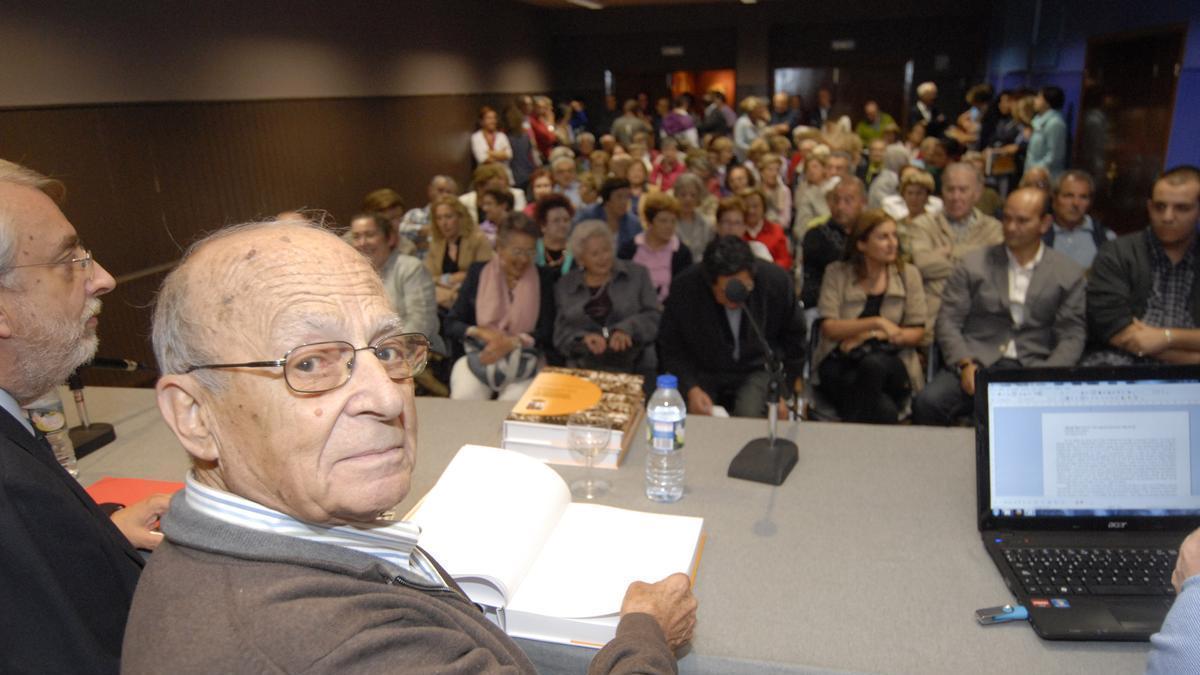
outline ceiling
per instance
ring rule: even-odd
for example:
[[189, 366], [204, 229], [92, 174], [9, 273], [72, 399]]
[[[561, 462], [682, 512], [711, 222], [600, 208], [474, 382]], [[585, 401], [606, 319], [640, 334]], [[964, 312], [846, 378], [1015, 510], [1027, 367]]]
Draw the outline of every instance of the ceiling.
[[[606, 8], [659, 6], [678, 5], [716, 4], [755, 4], [753, 3], [743, 3], [743, 0], [589, 0]], [[558, 9], [585, 9], [566, 0], [518, 0], [522, 2], [543, 8]]]

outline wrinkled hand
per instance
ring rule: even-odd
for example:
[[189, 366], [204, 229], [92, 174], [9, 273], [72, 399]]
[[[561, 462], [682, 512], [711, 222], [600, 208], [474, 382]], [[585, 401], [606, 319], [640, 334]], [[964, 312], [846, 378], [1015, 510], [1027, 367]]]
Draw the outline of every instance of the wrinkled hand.
[[973, 397], [975, 394], [975, 377], [978, 367], [976, 363], [971, 363], [963, 367], [961, 374], [961, 386], [964, 392], [969, 396]]
[[1180, 547], [1177, 562], [1172, 577], [1172, 582], [1177, 594], [1181, 592], [1184, 582], [1190, 577], [1200, 573], [1200, 529], [1196, 529], [1186, 538]]
[[495, 336], [487, 342], [480, 354], [480, 362], [484, 365], [491, 365], [510, 353], [516, 346], [518, 340], [497, 331]]
[[159, 493], [114, 512], [111, 516], [112, 521], [136, 549], [154, 550], [161, 542], [163, 537], [162, 533], [151, 529], [156, 526], [160, 517], [168, 510], [170, 495]]
[[692, 414], [711, 415], [713, 410], [713, 401], [705, 391], [698, 386], [693, 386], [688, 390], [687, 399], [688, 412]]
[[608, 345], [613, 351], [620, 352], [630, 348], [633, 344], [633, 340], [629, 334], [620, 330], [613, 332], [609, 339]]
[[602, 335], [595, 333], [586, 333], [583, 337], [583, 343], [592, 354], [598, 356], [604, 353], [607, 347], [607, 343]]
[[656, 583], [633, 582], [628, 588], [621, 607], [621, 615], [636, 613], [644, 613], [652, 616], [662, 629], [670, 648], [674, 651], [686, 644], [691, 640], [696, 622], [697, 601], [691, 591], [689, 576], [680, 573], [676, 573]]

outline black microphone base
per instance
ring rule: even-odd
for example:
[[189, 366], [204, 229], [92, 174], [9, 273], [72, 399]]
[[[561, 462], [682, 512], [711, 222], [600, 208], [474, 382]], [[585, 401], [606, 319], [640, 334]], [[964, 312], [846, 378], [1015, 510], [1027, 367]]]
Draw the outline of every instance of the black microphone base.
[[798, 449], [795, 443], [787, 439], [776, 438], [773, 445], [769, 438], [760, 438], [751, 441], [739, 451], [730, 464], [727, 475], [730, 477], [778, 486], [784, 482], [798, 461]]
[[75, 450], [76, 458], [82, 458], [100, 448], [114, 441], [116, 437], [113, 425], [105, 423], [93, 423], [87, 427], [77, 426], [69, 429], [69, 435]]

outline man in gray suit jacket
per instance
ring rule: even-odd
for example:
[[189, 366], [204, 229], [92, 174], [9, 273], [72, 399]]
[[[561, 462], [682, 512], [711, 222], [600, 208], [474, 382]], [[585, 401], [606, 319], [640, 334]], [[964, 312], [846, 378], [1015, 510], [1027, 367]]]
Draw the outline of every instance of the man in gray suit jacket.
[[920, 424], [949, 425], [956, 419], [971, 412], [977, 369], [1040, 366], [1073, 366], [1080, 358], [1086, 339], [1084, 270], [1067, 256], [1044, 245], [1041, 238], [1051, 225], [1046, 193], [1033, 187], [1014, 191], [1006, 200], [1003, 216], [1004, 243], [967, 253], [952, 273], [943, 291], [943, 300], [936, 324], [936, 337], [947, 369], [940, 372], [913, 402], [913, 422]]

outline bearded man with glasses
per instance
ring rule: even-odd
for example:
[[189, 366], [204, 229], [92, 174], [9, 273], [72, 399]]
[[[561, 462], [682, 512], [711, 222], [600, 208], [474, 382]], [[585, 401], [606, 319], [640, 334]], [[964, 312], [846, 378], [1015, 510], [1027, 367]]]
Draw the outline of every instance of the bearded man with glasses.
[[106, 516], [76, 481], [58, 464], [46, 439], [35, 432], [21, 407], [40, 397], [95, 355], [100, 296], [114, 289], [115, 281], [81, 244], [76, 231], [55, 203], [62, 193], [62, 185], [18, 164], [0, 160], [0, 672], [117, 672], [126, 617], [143, 561], [134, 547], [153, 550], [162, 537], [150, 528], [167, 506], [166, 496], [157, 496]]
[[[155, 310], [153, 340], [163, 375], [157, 386], [159, 410], [192, 459], [193, 467], [162, 526], [166, 539], [139, 583], [126, 633], [123, 673], [196, 672], [533, 672], [533, 665], [516, 644], [485, 618], [419, 544], [416, 525], [382, 517], [408, 494], [416, 454], [417, 424], [412, 380], [424, 367], [429, 345], [424, 335], [403, 332], [370, 263], [332, 233], [300, 223], [248, 224], [224, 230], [195, 245], [165, 281]], [[626, 595], [617, 637], [596, 655], [592, 669], [601, 672], [671, 672], [676, 664], [671, 650], [690, 639], [696, 609], [686, 576], [676, 575], [656, 584], [633, 584]]]

